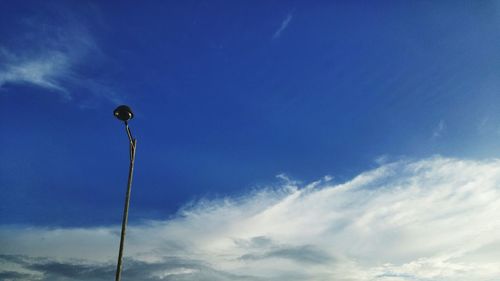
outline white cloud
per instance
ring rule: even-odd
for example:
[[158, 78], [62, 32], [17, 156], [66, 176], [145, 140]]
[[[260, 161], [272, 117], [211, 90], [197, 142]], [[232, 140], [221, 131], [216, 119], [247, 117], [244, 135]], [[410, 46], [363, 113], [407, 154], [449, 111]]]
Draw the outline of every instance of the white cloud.
[[29, 85], [41, 88], [57, 93], [67, 100], [74, 98], [76, 92], [82, 93], [89, 93], [101, 99], [106, 99], [114, 103], [120, 103], [119, 97], [107, 86], [97, 81], [96, 77], [90, 77], [76, 69], [90, 61], [94, 62], [103, 56], [92, 36], [86, 26], [67, 15], [61, 16], [62, 12], [47, 19], [36, 18], [19, 21], [24, 24], [16, 25], [16, 40], [5, 40], [0, 46], [0, 89], [5, 90], [9, 84], [20, 85]]
[[[214, 201], [202, 201], [180, 210], [175, 218], [132, 225], [128, 233], [125, 255], [133, 258], [125, 261], [126, 274], [144, 274], [143, 280], [270, 280], [490, 280], [500, 278], [500, 220], [498, 214], [500, 203], [500, 160], [473, 161], [436, 157], [419, 161], [389, 163], [361, 174], [346, 183], [334, 184], [328, 179], [302, 186], [296, 182], [284, 180], [282, 188], [261, 190], [240, 198], [230, 198]], [[104, 280], [112, 271], [118, 243], [119, 226], [81, 229], [48, 229], [2, 226], [0, 230], [0, 253], [4, 254], [0, 268], [7, 272], [7, 264], [15, 265], [32, 274], [44, 274], [55, 280]], [[71, 265], [80, 275], [55, 278]], [[47, 257], [46, 261], [33, 260], [33, 257]]]
[[293, 14], [291, 13], [290, 12], [282, 22], [280, 26], [275, 32], [273, 35], [273, 39], [276, 39], [280, 37], [282, 32], [287, 28], [293, 17]]
[[437, 139], [435, 138], [439, 138], [445, 133], [446, 129], [446, 124], [444, 120], [440, 120], [436, 127], [435, 127], [433, 131], [432, 138]]
[[70, 69], [71, 63], [68, 55], [58, 51], [47, 51], [32, 58], [20, 58], [4, 49], [0, 54], [5, 63], [0, 71], [0, 87], [1, 87], [8, 83], [22, 84], [27, 83], [58, 92], [62, 94], [66, 98], [70, 98], [70, 96], [65, 88], [61, 85], [60, 81], [62, 78], [70, 73]]

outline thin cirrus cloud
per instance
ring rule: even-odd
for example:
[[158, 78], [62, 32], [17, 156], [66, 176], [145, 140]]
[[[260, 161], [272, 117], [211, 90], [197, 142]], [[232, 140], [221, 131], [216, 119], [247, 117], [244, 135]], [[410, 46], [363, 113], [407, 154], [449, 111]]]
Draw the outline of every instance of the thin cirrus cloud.
[[444, 120], [440, 120], [438, 124], [434, 129], [433, 131], [432, 138], [435, 139], [442, 137], [443, 135], [446, 131], [446, 124]]
[[[435, 157], [416, 161], [402, 161], [384, 164], [377, 168], [363, 173], [344, 183], [334, 183], [328, 178], [303, 186], [296, 182], [284, 180], [281, 186], [256, 191], [243, 197], [201, 201], [185, 207], [173, 218], [163, 221], [153, 221], [131, 226], [127, 239], [125, 266], [123, 276], [132, 280], [389, 280], [492, 280], [500, 277], [500, 220], [498, 216], [498, 207], [500, 203], [500, 160], [487, 160], [477, 161]], [[119, 226], [93, 228], [47, 229], [38, 227], [2, 226], [0, 232], [0, 277], [10, 280], [109, 280], [113, 276]]]
[[287, 28], [291, 21], [293, 17], [293, 14], [291, 13], [286, 16], [286, 17], [282, 22], [279, 28], [274, 33], [272, 38], [275, 39], [279, 38], [280, 37], [282, 32]]
[[62, 93], [66, 99], [70, 97], [65, 88], [60, 85], [60, 79], [69, 73], [70, 63], [68, 56], [64, 53], [55, 51], [51, 52], [47, 52], [34, 58], [23, 58], [11, 53], [4, 48], [1, 53], [1, 57], [6, 62], [3, 67], [0, 73], [0, 87], [8, 83], [13, 83], [20, 84], [27, 83]]
[[120, 102], [120, 98], [109, 86], [99, 81], [98, 77], [93, 77], [78, 71], [77, 68], [89, 61], [104, 57], [92, 36], [85, 25], [67, 17], [60, 18], [56, 17], [56, 21], [51, 25], [47, 20], [33, 19], [25, 19], [22, 24], [18, 25], [15, 39], [7, 40], [0, 46], [0, 59], [2, 63], [0, 67], [0, 89], [6, 90], [9, 85], [27, 85], [37, 87], [58, 94], [65, 100], [72, 100], [79, 93], [90, 93], [94, 98], [104, 99], [116, 104]]

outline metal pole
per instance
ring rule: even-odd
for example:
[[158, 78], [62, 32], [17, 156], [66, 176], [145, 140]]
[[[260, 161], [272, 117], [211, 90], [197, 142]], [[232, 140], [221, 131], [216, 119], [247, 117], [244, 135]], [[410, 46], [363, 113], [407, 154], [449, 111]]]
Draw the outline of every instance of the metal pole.
[[125, 122], [126, 128], [130, 143], [130, 160], [128, 180], [127, 190], [126, 193], [124, 210], [122, 223], [121, 234], [118, 258], [116, 272], [116, 276], [115, 281], [121, 281], [122, 261], [126, 232], [126, 228], [128, 220], [128, 212], [130, 200], [131, 187], [133, 175], [134, 163], [135, 159], [136, 143], [136, 139], [132, 138], [127, 122]]

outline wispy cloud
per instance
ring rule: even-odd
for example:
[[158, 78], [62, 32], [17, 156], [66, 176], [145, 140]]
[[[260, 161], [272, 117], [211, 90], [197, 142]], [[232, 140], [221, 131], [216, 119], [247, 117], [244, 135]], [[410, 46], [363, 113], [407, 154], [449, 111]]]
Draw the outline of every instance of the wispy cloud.
[[440, 120], [436, 127], [434, 129], [432, 134], [432, 138], [436, 139], [439, 138], [445, 133], [446, 129], [446, 124], [444, 120]]
[[119, 103], [119, 98], [107, 85], [97, 82], [95, 78], [80, 72], [78, 68], [90, 61], [94, 61], [98, 58], [103, 56], [88, 28], [82, 23], [77, 21], [73, 18], [56, 14], [58, 16], [46, 17], [39, 17], [21, 20], [15, 27], [15, 40], [6, 40], [0, 44], [0, 88], [5, 89], [9, 85], [28, 85], [41, 88], [59, 94], [65, 99], [69, 100], [75, 97], [77, 93], [89, 93], [96, 97], [106, 99], [114, 103]]
[[291, 13], [290, 12], [282, 22], [280, 26], [275, 32], [273, 35], [273, 39], [276, 39], [280, 37], [282, 32], [287, 28], [293, 17], [293, 14]]
[[61, 94], [66, 98], [70, 98], [71, 96], [61, 82], [61, 80], [70, 73], [71, 62], [67, 54], [57, 51], [47, 51], [40, 55], [30, 58], [16, 55], [11, 53], [4, 48], [0, 53], [0, 55], [4, 63], [0, 69], [0, 87], [1, 87], [8, 83], [21, 84], [29, 84], [55, 91]]
[[[497, 209], [500, 203], [500, 160], [474, 161], [436, 157], [418, 161], [389, 163], [361, 174], [347, 182], [335, 184], [327, 179], [305, 185], [283, 178], [282, 187], [260, 190], [242, 197], [211, 201], [201, 201], [181, 210], [175, 218], [162, 221], [153, 221], [131, 226], [127, 238], [126, 257], [124, 275], [133, 280], [396, 280], [490, 280], [500, 278], [500, 222]], [[112, 278], [118, 238], [119, 226], [81, 229], [51, 229], [2, 226], [0, 230], [0, 276], [7, 275], [13, 280], [25, 280], [27, 276], [37, 276], [38, 280], [103, 280]]]

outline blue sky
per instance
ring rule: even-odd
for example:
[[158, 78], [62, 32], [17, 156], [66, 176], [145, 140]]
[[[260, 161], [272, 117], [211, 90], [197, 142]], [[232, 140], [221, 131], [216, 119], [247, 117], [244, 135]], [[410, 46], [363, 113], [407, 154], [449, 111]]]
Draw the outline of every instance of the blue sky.
[[[158, 237], [159, 233], [176, 237], [180, 233], [204, 232], [225, 225], [249, 230], [252, 236], [230, 231], [212, 232], [214, 239], [230, 239], [238, 249], [193, 235], [168, 241], [190, 246], [172, 256], [148, 253], [158, 245], [132, 238], [131, 251], [145, 255], [130, 262], [142, 269], [157, 270], [144, 265], [173, 268], [172, 280], [190, 280], [210, 276], [213, 280], [261, 280], [257, 278], [323, 279], [334, 273], [320, 266], [310, 272], [274, 272], [259, 261], [270, 259], [288, 269], [288, 262], [310, 262], [316, 259], [350, 261], [342, 265], [352, 264], [353, 280], [376, 277], [382, 280], [447, 280], [446, 277], [407, 270], [412, 261], [425, 263], [436, 260], [430, 253], [437, 250], [429, 246], [428, 252], [391, 253], [380, 260], [372, 259], [391, 236], [402, 237], [416, 229], [387, 227], [388, 235], [378, 237], [380, 248], [364, 246], [340, 250], [337, 254], [326, 241], [347, 234], [369, 240], [357, 226], [356, 205], [362, 217], [377, 213], [373, 207], [387, 199], [389, 215], [399, 219], [396, 194], [408, 195], [419, 202], [422, 208], [407, 216], [425, 217], [435, 191], [451, 196], [466, 196], [470, 185], [489, 194], [488, 200], [496, 202], [500, 166], [495, 160], [500, 154], [500, 5], [498, 1], [0, 1], [0, 239], [11, 242], [14, 248], [0, 246], [0, 275], [15, 272], [10, 267], [25, 268], [16, 274], [29, 274], [33, 280], [91, 280], [86, 275], [60, 276], [33, 261], [37, 257], [79, 259], [96, 263], [95, 281], [109, 273], [105, 263], [113, 260], [114, 250], [106, 248], [99, 255], [72, 256], [65, 253], [79, 245], [64, 244], [87, 232], [92, 239], [82, 245], [119, 245], [114, 234], [120, 222], [128, 166], [128, 141], [122, 125], [112, 116], [113, 109], [122, 102], [131, 106], [137, 115], [130, 124], [138, 142], [136, 167], [129, 221], [140, 235]], [[328, 231], [308, 235], [291, 231], [290, 237], [273, 228], [283, 220], [299, 219], [293, 230], [311, 226], [300, 221], [331, 225]], [[57, 243], [52, 230], [67, 234], [58, 247], [67, 250], [16, 249], [38, 240], [22, 232], [44, 233], [47, 243]], [[485, 236], [485, 242], [461, 256], [460, 265], [493, 262], [492, 254], [476, 250], [495, 242]], [[317, 204], [311, 199], [347, 184], [364, 191], [342, 191], [345, 201], [324, 195], [332, 201]], [[271, 210], [273, 205], [287, 205], [279, 214], [262, 219], [257, 209]], [[222, 249], [238, 257], [238, 265], [213, 258]], [[288, 209], [308, 206], [316, 210], [292, 215]], [[368, 197], [369, 203], [355, 196], [371, 190], [383, 194]], [[464, 212], [472, 217], [492, 210], [467, 209]], [[487, 227], [499, 232], [498, 226], [479, 221], [478, 228]], [[437, 191], [407, 182], [434, 184]], [[486, 209], [482, 196], [471, 204]], [[192, 260], [190, 254], [203, 251], [201, 260]], [[441, 178], [466, 174], [443, 184]], [[371, 230], [382, 226], [370, 220], [366, 224]], [[368, 183], [355, 180], [376, 173]], [[438, 203], [455, 209], [454, 200]], [[345, 214], [315, 221], [324, 214]], [[151, 280], [165, 279], [167, 275], [150, 275]], [[203, 213], [212, 224], [198, 222]], [[416, 226], [428, 227], [429, 221], [419, 221]], [[240, 219], [250, 225], [242, 226], [233, 220]], [[487, 183], [474, 181], [481, 174]], [[497, 278], [499, 271], [484, 271]], [[467, 277], [479, 280], [474, 271]], [[400, 240], [406, 244], [414, 234]], [[334, 252], [317, 252], [320, 247]], [[416, 167], [425, 166], [429, 174]]]

